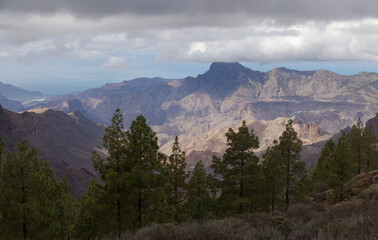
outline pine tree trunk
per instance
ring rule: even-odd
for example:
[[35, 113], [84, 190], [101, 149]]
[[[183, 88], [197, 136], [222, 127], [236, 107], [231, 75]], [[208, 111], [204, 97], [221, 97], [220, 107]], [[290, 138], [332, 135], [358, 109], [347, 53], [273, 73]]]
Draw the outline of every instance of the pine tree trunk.
[[[244, 171], [244, 159], [242, 159], [241, 166], [241, 173], [240, 188], [239, 197], [242, 198], [243, 198], [243, 187]], [[240, 204], [239, 207], [239, 213], [242, 213], [243, 211], [242, 204]]]
[[139, 188], [138, 199], [138, 216], [139, 228], [143, 227], [142, 226], [142, 193], [140, 189]]
[[[27, 220], [26, 213], [24, 213], [23, 216], [22, 230], [23, 232], [23, 238], [25, 239], [29, 238], [26, 236], [28, 235], [27, 230]], [[22, 198], [21, 202], [23, 206], [25, 205], [26, 201], [26, 192], [24, 179], [23, 179], [22, 180], [22, 185], [21, 189], [22, 193]], [[22, 174], [23, 176], [24, 174], [24, 170], [22, 167]], [[22, 179], [23, 177], [22, 175]]]
[[200, 218], [202, 217], [201, 215], [201, 211], [200, 198], [201, 196], [199, 187], [197, 187], [197, 198], [198, 196], [197, 204], [198, 216], [196, 217]]
[[341, 180], [341, 188], [340, 201], [344, 200], [343, 199], [343, 192], [344, 178], [344, 165], [342, 165], [342, 169]]
[[275, 184], [273, 181], [272, 194], [272, 200], [271, 198], [272, 202], [272, 212], [274, 215], [275, 205]]
[[[120, 201], [118, 198], [117, 203], [117, 216], [118, 232], [118, 239], [121, 240], [121, 231], [122, 233], [121, 224], [121, 212]], [[119, 187], [117, 190], [118, 195], [119, 197], [120, 192]]]
[[291, 155], [291, 151], [289, 147], [288, 152], [288, 157], [287, 162], [286, 166], [287, 164], [287, 168], [286, 171], [287, 169], [286, 184], [286, 208], [285, 210], [286, 212], [289, 206], [289, 194], [290, 178], [290, 165]]
[[[118, 240], [121, 240], [121, 234], [122, 230], [121, 225], [121, 208], [120, 197], [120, 193], [121, 193], [119, 184], [118, 179], [119, 179], [121, 174], [120, 175], [119, 158], [119, 150], [117, 149], [116, 159], [117, 169], [117, 218], [118, 236]], [[117, 141], [118, 143], [118, 139], [117, 137]]]
[[175, 160], [175, 172], [174, 170], [175, 176], [175, 182], [174, 187], [175, 201], [174, 203], [175, 207], [175, 217], [174, 215], [175, 222], [178, 222], [177, 205], [178, 207], [178, 173], [177, 158]]
[[360, 154], [361, 156], [360, 150], [361, 152], [360, 147], [360, 142], [357, 147], [357, 155], [358, 165], [357, 174], [360, 174], [361, 172], [361, 158]]
[[289, 173], [290, 169], [289, 165], [287, 163], [287, 169], [286, 184], [286, 209], [284, 210], [287, 210], [289, 206], [289, 193], [290, 175]]

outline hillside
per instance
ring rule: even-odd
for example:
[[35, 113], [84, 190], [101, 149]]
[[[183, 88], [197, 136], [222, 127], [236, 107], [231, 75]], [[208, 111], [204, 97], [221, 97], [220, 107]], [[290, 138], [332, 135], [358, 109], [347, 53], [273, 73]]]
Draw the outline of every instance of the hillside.
[[34, 110], [37, 112], [31, 112], [15, 113], [0, 107], [0, 137], [6, 141], [7, 147], [7, 151], [16, 151], [17, 145], [19, 141], [23, 140], [27, 142], [29, 146], [36, 149], [41, 159], [50, 162], [51, 166], [58, 175], [66, 174], [72, 186], [73, 195], [77, 197], [85, 191], [89, 183], [90, 178], [93, 177], [93, 171], [91, 159], [91, 151], [102, 148], [102, 143], [101, 139], [103, 134], [104, 128], [95, 124], [83, 116], [81, 113], [75, 112], [68, 115], [54, 110], [44, 109]]
[[[188, 240], [211, 239], [215, 240], [238, 239], [291, 239], [295, 240], [312, 239], [320, 240], [324, 239], [357, 240], [372, 240], [377, 239], [378, 233], [378, 206], [376, 199], [378, 196], [378, 170], [361, 174], [355, 177], [350, 181], [352, 186], [351, 194], [343, 201], [334, 205], [324, 204], [322, 201], [318, 202], [309, 197], [308, 202], [294, 204], [285, 212], [276, 211], [274, 214], [270, 213], [247, 213], [232, 217], [221, 219], [209, 219], [198, 221], [189, 221], [176, 224], [154, 224], [138, 230], [135, 234], [125, 233], [122, 239], [126, 240], [147, 239], [153, 240], [164, 239], [183, 239]], [[359, 192], [352, 192], [358, 187]]]

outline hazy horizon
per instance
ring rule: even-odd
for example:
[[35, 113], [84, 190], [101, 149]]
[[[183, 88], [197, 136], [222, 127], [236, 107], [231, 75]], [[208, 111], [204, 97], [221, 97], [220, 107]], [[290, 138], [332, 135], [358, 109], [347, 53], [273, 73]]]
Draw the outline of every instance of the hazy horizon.
[[[33, 91], [38, 91], [46, 95], [58, 95], [79, 92], [92, 88], [97, 88], [103, 86], [108, 83], [118, 83], [124, 81], [132, 80], [136, 78], [145, 77], [151, 78], [155, 77], [159, 77], [171, 79], [182, 79], [189, 76], [194, 77], [207, 71], [210, 65], [211, 64], [186, 64], [191, 67], [186, 68], [184, 63], [181, 71], [164, 72], [158, 69], [150, 72], [146, 71], [146, 75], [136, 75], [140, 72], [138, 70], [129, 77], [124, 79], [117, 76], [110, 76], [109, 78], [99, 79], [94, 78], [86, 80], [70, 79], [56, 79], [52, 81], [48, 79], [36, 80], [31, 79], [8, 81], [5, 80], [0, 82], [11, 84], [22, 89]], [[304, 71], [321, 70], [325, 70], [344, 75], [353, 75], [362, 72], [375, 72], [375, 63], [371, 62], [365, 63], [364, 67], [357, 66], [353, 63], [337, 63], [333, 62], [311, 63], [288, 63], [284, 64], [280, 63], [262, 64], [241, 63], [242, 65], [256, 71], [267, 72], [273, 69], [282, 67], [294, 70]], [[348, 65], [348, 67], [343, 67]]]

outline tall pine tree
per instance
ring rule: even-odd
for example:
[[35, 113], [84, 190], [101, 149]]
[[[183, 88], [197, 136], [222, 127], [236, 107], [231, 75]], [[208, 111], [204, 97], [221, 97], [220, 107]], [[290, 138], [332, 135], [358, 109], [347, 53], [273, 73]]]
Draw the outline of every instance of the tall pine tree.
[[228, 147], [222, 159], [214, 157], [212, 167], [214, 169], [214, 173], [222, 179], [220, 182], [221, 195], [219, 200], [225, 211], [231, 213], [241, 213], [252, 209], [253, 207], [252, 199], [253, 199], [257, 183], [257, 178], [262, 175], [260, 173], [261, 169], [258, 165], [259, 158], [254, 155], [253, 150], [259, 148], [259, 142], [258, 138], [254, 133], [252, 129], [250, 132], [244, 120], [238, 132], [235, 132], [231, 127], [226, 134]]
[[172, 153], [169, 157], [168, 169], [170, 170], [170, 183], [173, 188], [172, 196], [170, 201], [174, 208], [175, 213], [174, 218], [176, 222], [180, 221], [184, 219], [178, 217], [183, 215], [183, 204], [186, 199], [186, 195], [187, 185], [185, 181], [187, 174], [185, 170], [186, 166], [186, 153], [180, 149], [180, 146], [178, 141], [178, 137], [176, 135], [172, 149]]
[[125, 187], [125, 181], [123, 177], [124, 173], [127, 169], [127, 164], [126, 151], [127, 141], [125, 135], [123, 124], [123, 119], [119, 109], [117, 109], [113, 116], [111, 125], [106, 128], [103, 138], [103, 146], [107, 149], [108, 155], [106, 160], [102, 159], [98, 153], [94, 152], [92, 157], [95, 170], [99, 173], [102, 182], [104, 183], [103, 188], [103, 198], [106, 198], [107, 205], [109, 213], [114, 213], [112, 214], [107, 214], [108, 219], [104, 219], [104, 224], [108, 226], [110, 234], [116, 234], [120, 240], [121, 236], [121, 233], [126, 230], [128, 218], [127, 215], [127, 204], [122, 200], [127, 197], [127, 190]]
[[158, 152], [159, 148], [156, 133], [152, 131], [151, 127], [147, 125], [146, 120], [141, 114], [131, 124], [130, 129], [126, 132], [128, 143], [126, 151], [130, 168], [130, 172], [126, 174], [127, 188], [132, 190], [128, 196], [131, 212], [130, 218], [132, 219], [133, 228], [139, 228], [147, 224], [154, 222], [167, 222], [171, 221], [172, 210], [167, 205], [168, 198], [170, 194], [171, 187], [169, 183], [169, 171], [163, 163], [162, 155]]
[[284, 175], [285, 193], [286, 211], [290, 204], [290, 199], [292, 198], [301, 197], [301, 194], [303, 194], [302, 182], [307, 176], [307, 172], [305, 168], [305, 163], [300, 160], [300, 153], [302, 145], [302, 141], [298, 137], [296, 132], [293, 127], [293, 121], [290, 119], [286, 125], [286, 129], [279, 138], [279, 147], [284, 167]]

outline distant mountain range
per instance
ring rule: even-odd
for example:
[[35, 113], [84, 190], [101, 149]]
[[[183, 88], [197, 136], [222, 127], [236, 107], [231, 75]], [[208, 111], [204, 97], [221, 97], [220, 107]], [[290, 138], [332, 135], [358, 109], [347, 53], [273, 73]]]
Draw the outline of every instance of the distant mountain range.
[[[116, 84], [108, 84], [103, 87], [89, 90], [82, 92], [51, 99], [43, 104], [43, 106], [67, 112], [79, 111], [94, 121], [103, 124], [108, 124], [115, 109], [120, 108], [127, 126], [138, 114], [143, 114], [157, 132], [163, 149], [169, 149], [176, 134], [186, 143], [195, 141], [205, 134], [216, 133], [225, 128], [239, 126], [243, 118], [250, 121], [272, 121], [280, 117], [294, 118], [305, 123], [314, 123], [324, 132], [335, 133], [345, 127], [354, 123], [359, 116], [364, 121], [374, 116], [378, 109], [378, 73], [361, 73], [349, 76], [341, 75], [323, 70], [315, 71], [299, 71], [282, 68], [274, 69], [266, 73], [251, 70], [238, 63], [213, 63], [208, 71], [195, 77], [191, 77], [175, 80], [156, 78], [152, 79], [137, 79]], [[209, 150], [214, 152], [219, 145], [208, 143]], [[185, 147], [188, 151], [199, 150], [196, 146]]]
[[11, 100], [1, 95], [0, 96], [0, 103], [4, 108], [17, 112], [25, 110], [25, 108], [20, 101]]
[[91, 158], [91, 152], [96, 149], [102, 151], [102, 137], [104, 132], [104, 128], [87, 119], [80, 112], [74, 112], [67, 115], [63, 112], [46, 109], [39, 109], [32, 112], [15, 113], [2, 108], [0, 104], [0, 137], [6, 141], [7, 147], [7, 152], [16, 152], [18, 141], [26, 141], [30, 147], [37, 149], [39, 157], [43, 160], [49, 161], [55, 172], [59, 175], [66, 174], [72, 186], [73, 195], [77, 197], [84, 192], [85, 192], [90, 180], [94, 176]]
[[42, 93], [35, 91], [28, 91], [17, 87], [10, 84], [7, 84], [0, 82], [0, 95], [1, 95], [9, 99], [16, 99], [16, 100], [32, 98], [38, 97], [42, 97], [43, 96]]
[[7, 109], [17, 112], [25, 110], [25, 106], [22, 104], [28, 105], [24, 103], [26, 103], [31, 101], [35, 99], [40, 99], [43, 97], [42, 93], [35, 91], [28, 91], [17, 87], [10, 84], [5, 84], [1, 82], [0, 83], [0, 104]]

